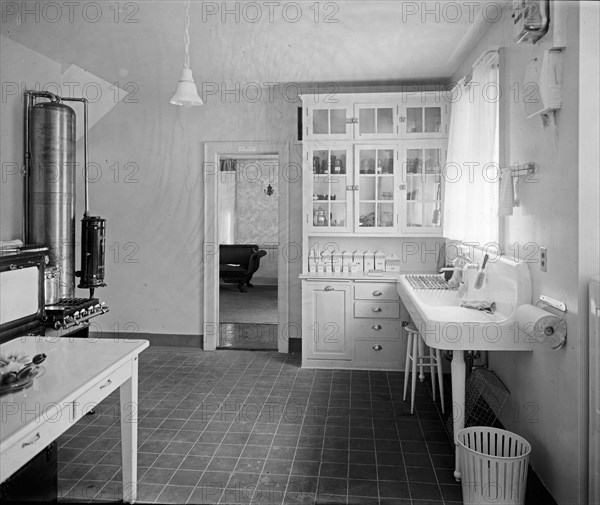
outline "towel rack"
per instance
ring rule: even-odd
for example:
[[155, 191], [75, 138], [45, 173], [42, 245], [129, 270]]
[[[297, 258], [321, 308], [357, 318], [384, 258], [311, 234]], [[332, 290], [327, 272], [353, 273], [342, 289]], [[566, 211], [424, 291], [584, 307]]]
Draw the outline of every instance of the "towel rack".
[[522, 176], [533, 175], [536, 171], [536, 164], [533, 162], [529, 162], [524, 164], [518, 165], [514, 168], [510, 168], [511, 176], [515, 179]]

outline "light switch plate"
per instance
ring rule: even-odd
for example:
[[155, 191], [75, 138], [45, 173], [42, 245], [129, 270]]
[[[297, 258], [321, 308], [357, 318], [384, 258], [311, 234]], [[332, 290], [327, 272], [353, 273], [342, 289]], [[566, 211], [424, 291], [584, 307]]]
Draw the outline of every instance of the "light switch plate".
[[547, 248], [545, 247], [540, 247], [540, 270], [544, 272], [548, 271], [547, 270]]

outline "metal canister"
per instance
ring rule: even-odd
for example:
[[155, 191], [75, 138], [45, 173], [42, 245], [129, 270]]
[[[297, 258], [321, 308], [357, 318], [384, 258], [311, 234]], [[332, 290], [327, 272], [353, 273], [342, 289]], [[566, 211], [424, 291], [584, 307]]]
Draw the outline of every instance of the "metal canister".
[[59, 297], [74, 297], [75, 288], [75, 185], [76, 140], [75, 113], [73, 109], [61, 103], [53, 102], [46, 102], [31, 106], [29, 128], [30, 159], [28, 179], [29, 205], [28, 209], [27, 242], [49, 247], [49, 268], [56, 267], [60, 272], [60, 282]]
[[56, 268], [45, 268], [45, 305], [52, 305], [57, 303], [60, 298], [59, 294], [60, 290], [60, 271]]

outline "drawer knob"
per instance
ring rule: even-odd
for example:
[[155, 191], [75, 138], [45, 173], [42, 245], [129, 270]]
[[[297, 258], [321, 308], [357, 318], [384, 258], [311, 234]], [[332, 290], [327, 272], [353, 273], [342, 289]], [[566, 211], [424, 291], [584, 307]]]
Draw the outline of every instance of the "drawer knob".
[[40, 433], [38, 431], [32, 441], [22, 443], [22, 448], [32, 445], [38, 441], [41, 437]]
[[325, 287], [324, 290], [325, 291], [333, 291], [334, 289], [334, 287], [329, 285]]
[[378, 313], [376, 312], [381, 312], [382, 310], [382, 308], [380, 307], [374, 307], [373, 306], [372, 311]]
[[377, 331], [382, 329], [382, 326], [378, 324], [372, 326], [372, 329]]
[[375, 345], [374, 347], [373, 345], [373, 350], [378, 351], [380, 351], [384, 348], [380, 345]]
[[382, 292], [378, 290], [372, 292], [372, 295], [376, 297], [382, 296]]
[[111, 384], [112, 384], [112, 380], [110, 379], [108, 379], [106, 383], [99, 387], [101, 388], [98, 389], [103, 389], [107, 387]]

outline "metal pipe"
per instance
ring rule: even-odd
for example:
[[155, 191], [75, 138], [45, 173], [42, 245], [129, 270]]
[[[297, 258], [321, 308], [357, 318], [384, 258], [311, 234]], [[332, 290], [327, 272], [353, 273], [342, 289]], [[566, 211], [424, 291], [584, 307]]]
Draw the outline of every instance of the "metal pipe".
[[69, 101], [82, 102], [84, 105], [84, 130], [83, 134], [84, 138], [84, 204], [84, 216], [89, 216], [89, 203], [88, 172], [88, 104], [89, 102], [87, 98], [74, 98], [60, 97], [64, 101]]

